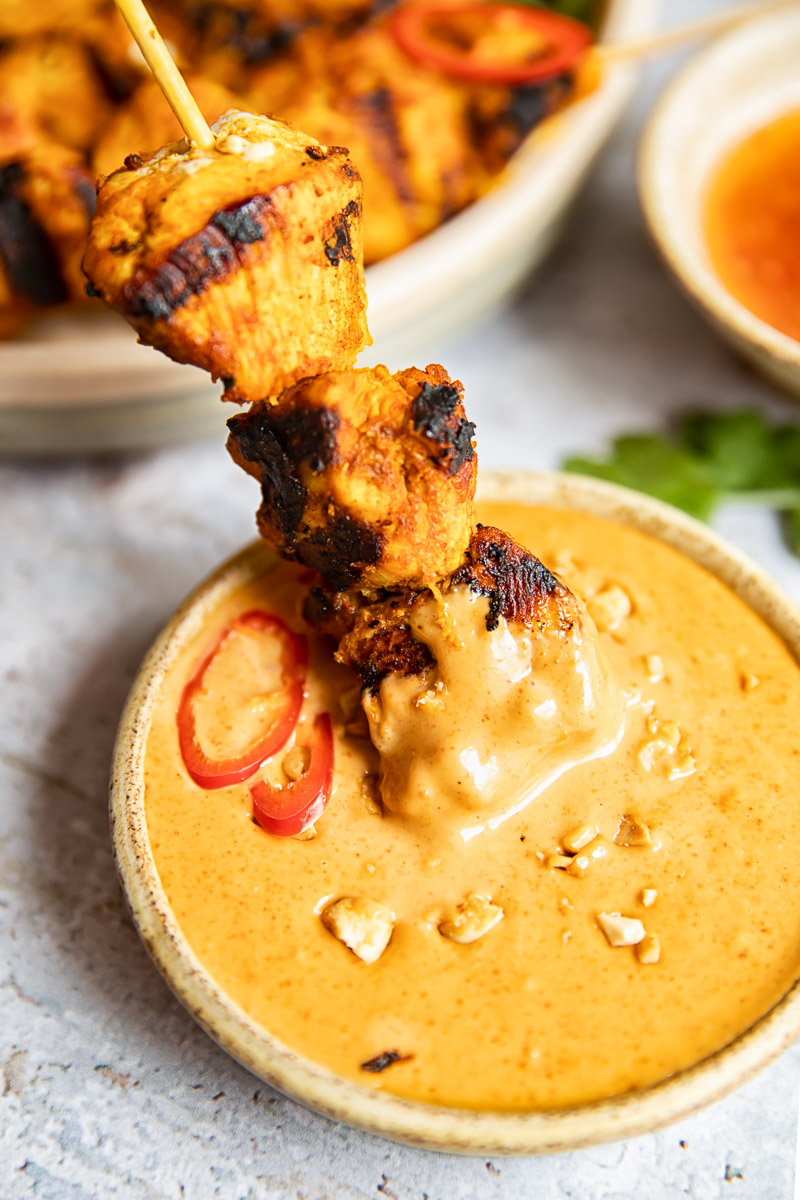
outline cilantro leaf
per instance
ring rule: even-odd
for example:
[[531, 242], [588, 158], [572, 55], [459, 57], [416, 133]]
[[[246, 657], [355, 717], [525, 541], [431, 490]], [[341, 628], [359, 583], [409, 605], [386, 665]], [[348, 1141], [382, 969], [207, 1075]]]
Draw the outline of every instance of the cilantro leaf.
[[712, 473], [701, 459], [677, 445], [667, 437], [654, 435], [650, 436], [623, 436], [614, 441], [612, 455], [605, 463], [578, 457], [568, 458], [564, 464], [564, 470], [592, 475], [644, 492], [678, 507], [700, 519], [708, 520], [718, 499], [718, 490]]
[[638, 490], [667, 502], [700, 519], [708, 520], [719, 503], [732, 497], [781, 512], [784, 536], [790, 549], [800, 558], [800, 425], [770, 426], [760, 413], [746, 410], [727, 413], [701, 412], [686, 415], [680, 423], [675, 438], [667, 434], [629, 435], [616, 438], [609, 456], [604, 461], [571, 456], [562, 464], [565, 470], [591, 475]]
[[773, 432], [760, 414], [752, 410], [728, 413], [694, 413], [684, 418], [680, 428], [683, 444], [705, 462], [706, 468], [718, 487], [724, 491], [737, 491], [763, 486], [777, 486], [770, 478], [770, 469], [774, 459]]

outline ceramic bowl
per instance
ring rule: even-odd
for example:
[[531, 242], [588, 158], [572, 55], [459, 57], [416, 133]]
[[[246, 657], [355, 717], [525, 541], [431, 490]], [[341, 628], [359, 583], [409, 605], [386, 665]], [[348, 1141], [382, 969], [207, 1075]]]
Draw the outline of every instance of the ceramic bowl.
[[782, 113], [800, 107], [800, 12], [795, 6], [746, 23], [724, 36], [693, 60], [666, 89], [646, 127], [639, 158], [639, 190], [648, 226], [666, 263], [690, 297], [727, 343], [769, 380], [800, 398], [800, 344], [758, 318], [728, 292], [714, 271], [702, 232], [702, 209], [705, 192], [717, 164], [741, 140]]
[[[369, 321], [375, 343], [359, 365], [385, 362], [394, 369], [427, 361], [428, 347], [487, 318], [508, 299], [550, 247], [585, 176], [624, 109], [638, 72], [629, 63], [611, 66], [598, 90], [535, 130], [491, 193], [409, 248], [367, 269]], [[138, 448], [222, 434], [225, 415], [219, 404], [220, 387], [196, 368], [181, 366], [137, 344], [133, 333], [112, 313], [56, 314], [39, 322], [30, 337], [0, 345], [0, 450], [16, 454], [56, 454]], [[660, 0], [606, 0], [601, 41], [633, 38], [652, 29]]]
[[[521, 1113], [458, 1110], [410, 1102], [343, 1079], [289, 1049], [251, 1020], [218, 986], [191, 949], [178, 926], [154, 865], [144, 814], [143, 757], [152, 712], [165, 672], [219, 600], [239, 585], [262, 573], [270, 554], [262, 545], [252, 546], [224, 565], [187, 600], [155, 643], [138, 674], [122, 718], [114, 758], [111, 786], [112, 835], [119, 875], [142, 940], [170, 987], [189, 1012], [224, 1049], [261, 1079], [322, 1114], [387, 1137], [421, 1147], [468, 1154], [530, 1154], [566, 1150], [652, 1131], [722, 1097], [780, 1054], [800, 1032], [800, 984], [794, 986], [773, 1010], [722, 1050], [689, 1069], [647, 1089], [570, 1110]], [[656, 537], [710, 570], [759, 614], [800, 660], [800, 613], [764, 573], [705, 526], [661, 503], [605, 482], [562, 474], [486, 473], [481, 499], [540, 504], [579, 510], [609, 518]]]

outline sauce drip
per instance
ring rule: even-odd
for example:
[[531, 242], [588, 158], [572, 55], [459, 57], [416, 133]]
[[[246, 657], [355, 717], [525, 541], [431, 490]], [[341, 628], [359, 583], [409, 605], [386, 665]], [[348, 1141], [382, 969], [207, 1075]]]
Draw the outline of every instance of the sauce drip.
[[723, 161], [712, 181], [705, 202], [704, 233], [714, 268], [730, 293], [754, 314], [784, 334], [800, 341], [800, 109], [783, 115], [744, 139]]
[[582, 606], [575, 611], [582, 615], [566, 631], [542, 621], [542, 628], [511, 627], [501, 615], [497, 629], [486, 631], [489, 601], [462, 585], [440, 602], [431, 598], [416, 610], [410, 622], [415, 637], [430, 647], [436, 665], [424, 677], [388, 675], [376, 696], [365, 696], [364, 705], [382, 764], [381, 794], [387, 810], [442, 842], [459, 835], [467, 841], [519, 812], [554, 780], [578, 764], [613, 752], [623, 735], [627, 699], [610, 669], [592, 621]]

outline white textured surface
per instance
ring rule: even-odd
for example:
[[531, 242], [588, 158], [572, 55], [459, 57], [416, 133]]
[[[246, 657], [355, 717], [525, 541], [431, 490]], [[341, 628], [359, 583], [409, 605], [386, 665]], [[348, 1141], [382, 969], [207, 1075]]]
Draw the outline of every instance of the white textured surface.
[[[696, 1200], [790, 1200], [793, 1184], [800, 1051], [798, 1047], [727, 1101], [662, 1133], [623, 1144], [547, 1159], [486, 1162], [416, 1152], [338, 1127], [277, 1096], [227, 1058], [178, 1006], [156, 974], [128, 921], [113, 870], [107, 834], [106, 775], [117, 716], [138, 662], [156, 630], [197, 579], [252, 536], [255, 487], [229, 464], [223, 450], [220, 442], [125, 460], [0, 467], [0, 624], [3, 712], [0, 743], [0, 1197], [226, 1200], [520, 1200], [563, 1197], [652, 1200], [688, 1194]], [[440, 357], [465, 383], [485, 466], [554, 466], [565, 452], [597, 450], [617, 430], [660, 424], [666, 414], [699, 403], [721, 407], [764, 403], [795, 413], [725, 353], [666, 279], [646, 241], [632, 188], [632, 153], [638, 120], [670, 63], [653, 68], [634, 115], [614, 144], [575, 215], [568, 239], [526, 297], [504, 319], [461, 344], [441, 348]], [[800, 566], [782, 551], [773, 520], [758, 513], [728, 510], [719, 525], [800, 598]], [[675, 0], [667, 5], [670, 21], [719, 5]], [[726, 1181], [726, 1165], [742, 1172]]]

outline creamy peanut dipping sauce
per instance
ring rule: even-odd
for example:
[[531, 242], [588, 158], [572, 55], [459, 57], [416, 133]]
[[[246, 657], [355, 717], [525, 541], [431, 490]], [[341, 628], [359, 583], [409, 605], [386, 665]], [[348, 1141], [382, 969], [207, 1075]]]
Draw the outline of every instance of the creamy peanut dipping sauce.
[[[776, 1003], [800, 974], [800, 750], [795, 725], [800, 703], [800, 669], [785, 645], [747, 606], [708, 572], [654, 539], [600, 518], [559, 510], [489, 504], [479, 514], [533, 550], [583, 599], [601, 631], [597, 648], [541, 673], [542, 691], [536, 702], [536, 649], [523, 703], [541, 705], [535, 750], [540, 762], [548, 713], [556, 706], [556, 728], [567, 732], [564, 756], [544, 767], [545, 782], [522, 807], [491, 792], [491, 773], [474, 772], [427, 813], [419, 789], [409, 811], [400, 799], [382, 814], [376, 802], [377, 755], [367, 738], [348, 733], [353, 677], [331, 661], [329, 645], [313, 639], [304, 724], [325, 709], [335, 718], [336, 765], [333, 795], [312, 839], [276, 838], [253, 824], [248, 783], [208, 792], [192, 783], [180, 759], [175, 714], [185, 681], [231, 618], [257, 606], [279, 613], [299, 627], [297, 570], [283, 565], [231, 593], [172, 665], [157, 702], [146, 746], [146, 819], [155, 862], [177, 921], [198, 957], [223, 990], [271, 1034], [318, 1063], [365, 1086], [440, 1105], [508, 1110], [570, 1106], [652, 1083], [720, 1048]], [[364, 963], [327, 929], [320, 916], [332, 900], [357, 897], [395, 915], [391, 940], [375, 962]], [[514, 757], [518, 730], [509, 709], [496, 721], [487, 693], [489, 642], [476, 638], [474, 679], [464, 715], [480, 765], [502, 755], [507, 730]], [[215, 702], [231, 728], [220, 737], [229, 753], [253, 735], [234, 715], [248, 699], [247, 663], [234, 652], [215, 666], [197, 728], [209, 731]], [[481, 611], [478, 599], [455, 599], [447, 622], [427, 608], [420, 617], [426, 638], [443, 638], [448, 621], [464, 642]], [[429, 752], [443, 725], [419, 723], [420, 760], [402, 771], [422, 773], [423, 791], [452, 770], [453, 755], [438, 778]], [[500, 626], [500, 704], [508, 704], [508, 680], [527, 669]], [[399, 697], [383, 694], [369, 718], [388, 721]], [[389, 1051], [401, 1057], [377, 1074], [361, 1067]], [[276, 783], [291, 742], [261, 772]], [[594, 685], [566, 691], [580, 662]], [[433, 714], [451, 678], [420, 709]], [[252, 714], [269, 704], [268, 690], [249, 705]], [[460, 836], [469, 822], [482, 826], [478, 836]], [[461, 935], [474, 926], [482, 935], [467, 944]]]

